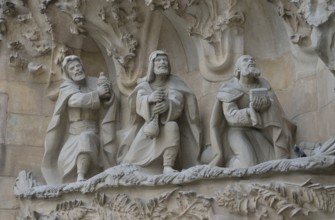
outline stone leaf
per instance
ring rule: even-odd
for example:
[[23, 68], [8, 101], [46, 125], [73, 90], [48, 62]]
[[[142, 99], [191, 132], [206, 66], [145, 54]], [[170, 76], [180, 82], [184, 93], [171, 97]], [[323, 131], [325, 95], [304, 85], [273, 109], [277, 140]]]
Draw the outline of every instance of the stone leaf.
[[14, 187], [14, 194], [18, 197], [22, 197], [22, 195], [26, 194], [30, 191], [31, 191], [33, 187], [38, 185], [36, 181], [33, 179], [32, 174], [33, 173], [29, 172], [22, 170], [24, 171], [21, 171], [16, 179], [16, 181]]
[[195, 192], [178, 192], [177, 199], [176, 197], [178, 207], [170, 213], [173, 215], [173, 219], [207, 219], [209, 218], [209, 214], [212, 207], [213, 199], [208, 197], [205, 197], [201, 195], [199, 195]]
[[101, 196], [99, 200], [101, 204], [105, 204], [102, 206], [98, 206], [99, 219], [103, 220], [107, 220], [111, 219], [116, 220], [121, 220], [125, 219], [130, 220], [145, 219], [145, 213], [143, 209], [143, 206], [138, 202], [140, 201], [131, 201], [131, 199], [125, 194], [119, 194], [114, 197], [110, 199], [106, 198], [108, 197], [102, 198], [108, 200], [104, 203], [102, 203]]
[[150, 200], [146, 203], [147, 216], [151, 218], [149, 219], [167, 219], [171, 214], [167, 211], [167, 207], [170, 197], [175, 191], [174, 189], [173, 191], [165, 193], [156, 198], [154, 198]]

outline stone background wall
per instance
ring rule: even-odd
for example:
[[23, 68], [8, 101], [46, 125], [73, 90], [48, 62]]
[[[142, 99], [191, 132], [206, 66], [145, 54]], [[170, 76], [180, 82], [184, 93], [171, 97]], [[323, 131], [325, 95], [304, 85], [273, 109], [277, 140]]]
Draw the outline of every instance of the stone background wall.
[[[56, 10], [58, 8], [51, 4], [49, 14], [40, 14], [39, 2], [34, 0], [14, 1], [16, 10], [15, 14], [7, 14], [2, 10], [2, 15], [6, 21], [7, 31], [1, 31], [0, 52], [0, 196], [0, 219], [14, 219], [20, 202], [13, 197], [12, 188], [19, 171], [30, 170], [37, 180], [43, 182], [40, 166], [44, 150], [43, 145], [46, 130], [55, 104], [50, 98], [57, 93], [57, 86], [62, 75], [57, 60], [67, 53], [72, 53], [82, 56], [87, 74], [97, 76], [100, 71], [108, 72], [120, 101], [119, 111], [120, 128], [126, 126], [128, 118], [127, 93], [119, 90], [118, 83], [121, 72], [115, 57], [109, 59], [103, 44], [96, 42], [96, 37], [89, 35], [84, 36], [71, 33], [71, 26], [65, 20], [70, 15]], [[232, 31], [234, 42], [229, 48], [230, 64], [215, 80], [207, 80], [201, 65], [205, 63], [201, 43], [208, 51], [210, 60], [222, 58], [222, 54], [217, 55], [213, 48], [199, 36], [189, 36], [187, 29], [187, 21], [179, 16], [172, 10], [149, 12], [159, 14], [162, 20], [159, 31], [159, 35], [156, 46], [150, 41], [139, 46], [140, 50], [144, 48], [159, 48], [167, 51], [170, 56], [173, 73], [179, 75], [194, 90], [199, 102], [205, 144], [209, 144], [208, 124], [213, 103], [218, 87], [232, 75], [232, 70], [236, 57], [244, 53], [254, 56], [264, 77], [270, 81], [286, 113], [298, 126], [296, 141], [323, 141], [335, 134], [334, 112], [335, 106], [334, 77], [327, 66], [319, 57], [308, 40], [305, 45], [295, 44], [290, 38], [292, 29], [278, 13], [276, 5], [264, 0], [251, 0], [243, 2], [244, 23]], [[141, 52], [136, 72], [145, 74], [148, 56], [151, 51]], [[53, 19], [63, 19], [56, 16], [63, 16], [65, 22], [52, 26]], [[91, 12], [85, 12], [89, 21], [96, 19]], [[92, 1], [88, 1], [86, 11], [93, 10]], [[145, 13], [144, 1], [138, 1]], [[20, 41], [21, 45], [15, 45], [15, 41]], [[222, 43], [227, 35], [222, 35]], [[68, 47], [62, 51], [63, 44]]]

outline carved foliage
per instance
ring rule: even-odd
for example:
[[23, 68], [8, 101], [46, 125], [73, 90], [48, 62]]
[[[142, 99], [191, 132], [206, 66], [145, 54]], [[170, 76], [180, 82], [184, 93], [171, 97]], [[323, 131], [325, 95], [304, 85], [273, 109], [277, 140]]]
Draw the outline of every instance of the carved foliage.
[[[312, 219], [310, 213], [314, 213], [317, 215], [334, 216], [335, 210], [335, 185], [325, 186], [318, 183], [314, 183], [309, 179], [305, 183], [299, 184], [279, 182], [271, 182], [266, 184], [243, 182], [227, 185], [219, 191], [216, 189], [209, 190], [209, 196], [201, 195], [199, 192], [191, 191], [180, 191], [176, 189], [172, 189], [156, 197], [145, 200], [146, 195], [144, 191], [149, 188], [138, 188], [135, 192], [142, 198], [123, 193], [119, 194], [107, 195], [101, 192], [95, 195], [93, 199], [88, 197], [83, 201], [78, 200], [65, 201], [56, 205], [53, 211], [46, 213], [45, 209], [37, 207], [21, 209], [21, 219], [26, 220], [37, 219], [41, 220], [52, 219], [97, 219], [101, 220], [118, 219], [223, 219], [232, 219], [232, 216], [236, 216], [236, 219], [242, 218], [263, 219], [282, 219], [287, 218]], [[17, 197], [24, 198], [29, 200], [35, 198], [54, 198], [61, 194], [61, 189], [69, 193], [75, 193], [86, 183], [66, 184], [57, 186], [58, 190], [50, 186], [39, 186], [32, 178], [30, 173], [21, 172], [14, 187], [14, 192]], [[132, 185], [130, 183], [134, 176], [124, 172], [122, 176], [130, 176], [126, 184], [121, 184], [117, 181], [117, 186], [139, 186], [139, 183]], [[33, 191], [41, 193], [42, 190], [47, 190], [48, 196], [41, 197], [31, 192]], [[55, 200], [45, 200], [46, 204], [50, 202], [49, 206], [55, 202]], [[210, 176], [210, 170], [206, 170], [206, 176]], [[101, 185], [102, 176], [97, 179]], [[34, 203], [33, 199], [32, 201], [27, 201], [29, 205]], [[230, 179], [234, 175], [227, 173]], [[26, 201], [21, 200], [23, 205]], [[28, 209], [32, 212], [26, 213]], [[215, 194], [214, 198], [210, 197]], [[117, 178], [116, 174], [113, 178]], [[142, 179], [142, 182], [147, 180]]]
[[[102, 2], [99, 10], [98, 15], [104, 23], [108, 24], [116, 36], [112, 36], [113, 39], [104, 39], [110, 41], [109, 45], [103, 45], [106, 49], [107, 55], [112, 57], [119, 61], [122, 66], [127, 67], [128, 62], [135, 57], [138, 44], [138, 42], [133, 33], [140, 29], [143, 18], [141, 16], [138, 9], [137, 1], [123, 1], [115, 0], [113, 1], [108, 1]], [[87, 34], [87, 28], [86, 19], [84, 13], [84, 8], [88, 7], [87, 2], [80, 0], [58, 0], [55, 4], [60, 10], [72, 16], [73, 24], [70, 28], [70, 32], [73, 34]], [[46, 1], [42, 4], [43, 12], [46, 10], [48, 5], [52, 3], [52, 1]], [[120, 47], [116, 47], [116, 45], [120, 45]]]
[[111, 43], [109, 47], [106, 48], [108, 56], [111, 56], [117, 60], [122, 66], [126, 68], [129, 61], [133, 59], [136, 55], [138, 44], [138, 40], [135, 36], [141, 27], [144, 19], [139, 11], [139, 7], [137, 1], [107, 1], [102, 6], [99, 11], [99, 16], [103, 22], [107, 24], [113, 30], [119, 41], [123, 47], [115, 47], [116, 44]]
[[7, 17], [11, 17], [15, 15], [16, 13], [16, 6], [13, 2], [6, 0], [1, 0], [0, 3], [0, 42], [3, 38], [3, 35], [5, 35], [7, 31]]
[[213, 204], [213, 199], [211, 198], [200, 195], [194, 192], [179, 192], [177, 198], [177, 209], [176, 209], [172, 211], [173, 215], [176, 219], [208, 219], [208, 216]]
[[23, 69], [27, 67], [28, 61], [20, 56], [18, 53], [14, 53], [10, 55], [9, 60], [9, 65], [12, 67], [17, 67]]
[[32, 190], [32, 188], [38, 185], [39, 185], [33, 178], [31, 172], [21, 171], [18, 176], [15, 183], [14, 188], [14, 192], [17, 197], [21, 197], [28, 192]]
[[15, 3], [11, 2], [13, 1], [6, 0], [2, 0], [0, 3], [0, 9], [2, 17], [3, 15], [8, 16], [14, 16], [16, 13], [16, 7]]
[[330, 0], [320, 0], [310, 1], [304, 0], [305, 1], [298, 0], [300, 1], [294, 1], [295, 3], [299, 8], [299, 12], [303, 15], [307, 22], [309, 24], [317, 27], [327, 22], [331, 15], [332, 16], [335, 12], [335, 2]]
[[307, 182], [301, 185], [296, 185], [281, 183], [273, 183], [269, 185], [252, 184], [244, 185], [229, 185], [223, 190], [217, 193], [216, 197], [218, 205], [226, 207], [230, 212], [245, 215], [249, 215], [252, 213], [260, 219], [284, 219], [284, 216], [295, 217], [293, 216], [302, 215], [306, 216], [311, 212], [321, 211], [326, 212], [333, 212], [335, 200], [334, 195], [335, 193], [334, 186], [324, 186], [320, 184], [313, 184], [309, 179]]
[[300, 13], [301, 11], [299, 7], [298, 3], [293, 3], [292, 1], [284, 0], [273, 0], [269, 1], [271, 2], [275, 5], [276, 5], [279, 16], [283, 18], [287, 25], [289, 29], [291, 42], [295, 44], [299, 44], [300, 46], [304, 46], [308, 44], [310, 39], [311, 32], [311, 28], [306, 22], [302, 14]]
[[[181, 4], [177, 1], [179, 0], [145, 0], [145, 3], [149, 6], [151, 10], [162, 9], [164, 10], [169, 9], [174, 9], [178, 10], [180, 5]], [[193, 2], [197, 2], [199, 1], [194, 1], [190, 0], [192, 1], [188, 1], [187, 5], [189, 6], [193, 4], [195, 3]]]
[[310, 38], [310, 43], [313, 48], [319, 56], [320, 58], [328, 67], [334, 74], [335, 70], [335, 61], [334, 50], [335, 52], [333, 41], [335, 35], [334, 30], [334, 26], [335, 2], [328, 0], [290, 0], [292, 1], [284, 0], [278, 0], [274, 1], [271, 1], [278, 5], [282, 5], [284, 9], [289, 8], [294, 10], [287, 10], [283, 10], [286, 18], [287, 23], [291, 25], [293, 32], [291, 38], [294, 43], [298, 42], [301, 47], [300, 39]]
[[238, 0], [219, 1], [215, 0], [204, 1], [194, 0], [172, 0], [168, 1], [156, 0], [146, 0], [146, 4], [153, 10], [158, 9], [174, 9], [178, 15], [185, 19], [190, 25], [188, 29], [190, 35], [199, 37], [204, 40], [212, 44], [221, 40], [220, 33], [226, 29], [231, 26], [235, 26], [242, 25], [245, 19], [244, 14], [238, 4]]
[[117, 220], [124, 220], [122, 219], [135, 220], [150, 219], [154, 220], [169, 219], [209, 219], [209, 209], [211, 211], [213, 199], [205, 197], [194, 192], [184, 192], [180, 191], [176, 194], [174, 190], [146, 201], [137, 198], [132, 200], [127, 194], [120, 194], [110, 197], [103, 194], [97, 194], [91, 203], [86, 203], [76, 200], [59, 203], [56, 207], [56, 209], [47, 214], [36, 211], [27, 214], [23, 214], [17, 219], [24, 220], [31, 220], [35, 219], [42, 220], [47, 220], [52, 219], [63, 220], [74, 219], [72, 220], [91, 219], [108, 220], [112, 219]]
[[98, 194], [96, 200], [95, 198], [95, 203], [99, 204], [98, 205], [97, 210], [99, 217], [99, 219], [103, 220], [114, 219], [127, 219], [131, 220], [136, 219], [143, 219], [143, 212], [141, 212], [140, 207], [141, 207], [138, 203], [137, 201], [133, 201], [125, 194], [119, 194], [114, 197], [110, 198], [109, 198], [103, 194]]
[[6, 19], [4, 18], [0, 18], [0, 42], [3, 38], [3, 36], [7, 31]]
[[[37, 25], [41, 25], [42, 21], [36, 22], [35, 21], [32, 15], [34, 9], [32, 4], [29, 4], [25, 1], [19, 1], [15, 0], [11, 1], [0, 1], [0, 39], [4, 41], [10, 51], [9, 60], [9, 64], [10, 66], [18, 69], [18, 71], [22, 71], [27, 68], [30, 73], [35, 76], [40, 73], [44, 72], [43, 65], [34, 61], [34, 57], [37, 57], [47, 55], [51, 50], [51, 39], [47, 32], [45, 32]], [[6, 32], [6, 38], [3, 37]]]
[[83, 201], [73, 200], [75, 201], [69, 201], [58, 204], [55, 211], [52, 215], [53, 215], [55, 219], [63, 220], [71, 219], [76, 220], [80, 220], [84, 218], [89, 212], [93, 212], [93, 209], [92, 209], [85, 207]]
[[[99, 205], [98, 209], [99, 219], [105, 220], [110, 219], [151, 219], [155, 220], [166, 219], [208, 219], [209, 209], [211, 209], [213, 200], [211, 198], [207, 198], [194, 192], [178, 192], [176, 196], [173, 198], [174, 190], [163, 194], [146, 202], [139, 199], [132, 200], [125, 194], [119, 194], [109, 199], [107, 196], [99, 194], [95, 200]], [[177, 205], [176, 207], [168, 203], [171, 202]]]

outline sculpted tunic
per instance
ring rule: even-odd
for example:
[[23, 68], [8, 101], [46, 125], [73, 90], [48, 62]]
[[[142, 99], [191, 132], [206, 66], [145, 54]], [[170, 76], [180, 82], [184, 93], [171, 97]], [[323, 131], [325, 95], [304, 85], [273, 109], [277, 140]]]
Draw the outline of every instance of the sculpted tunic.
[[84, 153], [89, 154], [91, 159], [91, 164], [96, 167], [98, 163], [99, 142], [98, 115], [99, 115], [100, 99], [97, 91], [93, 91], [87, 87], [81, 87], [79, 92], [74, 94], [69, 98], [68, 103], [68, 118], [70, 123], [69, 126], [69, 135], [65, 143], [60, 152], [58, 160], [58, 168], [60, 172], [65, 176], [73, 170], [76, 166], [76, 161], [79, 154]]
[[115, 160], [116, 144], [116, 126], [115, 122], [116, 114], [116, 104], [113, 95], [109, 100], [101, 101], [96, 90], [97, 86], [97, 79], [92, 77], [86, 77], [86, 85], [82, 86], [75, 83], [71, 80], [66, 80], [61, 84], [59, 96], [56, 103], [54, 112], [46, 134], [45, 145], [45, 152], [42, 163], [42, 173], [48, 184], [57, 184], [67, 182], [75, 181], [76, 177], [76, 161], [79, 154], [84, 153], [90, 155], [91, 161], [91, 168], [106, 168], [115, 164]]
[[[121, 132], [121, 142], [118, 157], [119, 162], [136, 164], [142, 166], [146, 166], [163, 155], [172, 159], [173, 155], [178, 153], [177, 163], [177, 168], [186, 168], [196, 164], [199, 153], [200, 134], [199, 123], [199, 117], [197, 103], [194, 95], [190, 89], [178, 78], [174, 75], [170, 75], [165, 87], [161, 88], [166, 92], [169, 104], [169, 110], [160, 116], [160, 132], [158, 137], [151, 139], [146, 136], [143, 131], [145, 123], [152, 117], [152, 106], [148, 102], [148, 97], [155, 89], [146, 81], [141, 81], [129, 97], [132, 120], [132, 126], [126, 129]], [[173, 164], [169, 164], [169, 158], [166, 165], [173, 166]]]
[[[177, 155], [180, 145], [179, 126], [175, 121], [180, 117], [184, 107], [183, 94], [175, 90], [170, 90], [166, 88], [160, 88], [164, 90], [167, 95], [169, 106], [169, 110], [159, 116], [160, 122], [160, 132], [157, 138], [151, 139], [145, 136], [143, 132], [144, 127], [143, 125], [138, 133], [142, 135], [137, 135], [123, 161], [124, 162], [130, 163], [143, 166], [146, 166], [164, 153], [166, 156], [165, 150], [169, 150], [171, 154]], [[148, 103], [148, 98], [154, 90], [149, 84], [143, 84], [138, 91], [136, 101], [136, 111], [145, 121], [149, 121], [152, 117], [152, 108], [154, 105]], [[174, 161], [166, 161], [168, 166], [174, 166]], [[172, 157], [174, 155], [166, 155]]]
[[282, 158], [287, 158], [290, 154], [290, 148], [293, 143], [293, 137], [296, 127], [286, 117], [279, 103], [268, 82], [264, 78], [259, 78], [258, 84], [251, 88], [267, 88], [271, 103], [270, 107], [263, 112], [256, 112], [253, 108], [249, 108], [250, 99], [249, 94], [250, 88], [241, 87], [238, 79], [234, 78], [220, 88], [218, 93], [216, 102], [213, 109], [210, 125], [211, 139], [213, 150], [215, 156], [211, 163], [213, 165], [233, 167], [245, 167], [252, 166], [265, 161]]

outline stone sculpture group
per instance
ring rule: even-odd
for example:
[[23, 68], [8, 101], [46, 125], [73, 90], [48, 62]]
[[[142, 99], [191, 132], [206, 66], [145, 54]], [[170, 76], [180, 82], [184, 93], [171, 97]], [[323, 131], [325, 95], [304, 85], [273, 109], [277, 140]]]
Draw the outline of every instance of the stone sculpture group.
[[[110, 82], [102, 73], [99, 78], [90, 77], [86, 75], [79, 57], [73, 55], [65, 57], [63, 64], [64, 80], [59, 89], [59, 93], [52, 118], [48, 128], [45, 143], [45, 150], [42, 166], [42, 171], [47, 184], [55, 184], [78, 181], [82, 181], [109, 167], [124, 163], [129, 163], [142, 167], [152, 174], [163, 173], [171, 173], [194, 166], [201, 163], [207, 163], [214, 166], [237, 168], [249, 167], [269, 160], [286, 158], [290, 157], [295, 129], [295, 125], [287, 119], [269, 83], [261, 77], [253, 57], [246, 55], [241, 56], [237, 61], [233, 78], [219, 88], [213, 109], [210, 124], [211, 146], [201, 151], [201, 135], [199, 111], [195, 95], [184, 82], [171, 72], [170, 62], [167, 54], [163, 51], [158, 50], [151, 53], [149, 60], [148, 71], [145, 77], [138, 80], [137, 86], [128, 97], [131, 119], [130, 126], [117, 132], [116, 121], [116, 106], [117, 102]], [[211, 160], [204, 162], [201, 158], [202, 153], [210, 154]]]

